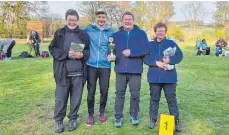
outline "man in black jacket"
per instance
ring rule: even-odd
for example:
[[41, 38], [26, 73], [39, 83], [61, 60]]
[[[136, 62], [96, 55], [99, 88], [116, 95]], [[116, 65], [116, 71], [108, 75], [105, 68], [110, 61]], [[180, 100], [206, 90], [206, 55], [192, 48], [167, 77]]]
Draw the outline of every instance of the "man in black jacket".
[[33, 48], [34, 48], [36, 58], [37, 57], [41, 56], [40, 55], [40, 44], [41, 40], [38, 32], [34, 30], [32, 30], [30, 34], [29, 39], [31, 43]]
[[[66, 23], [67, 23], [65, 27], [60, 29], [55, 32], [54, 38], [49, 46], [49, 50], [54, 60], [53, 64], [54, 72], [54, 77], [56, 82], [55, 99], [54, 120], [55, 118], [55, 132], [59, 133], [64, 131], [63, 120], [66, 115], [67, 104], [69, 93], [70, 95], [70, 113], [68, 114], [69, 122], [69, 131], [73, 131], [77, 128], [77, 124], [78, 110], [80, 106], [82, 97], [83, 86], [86, 79], [86, 61], [89, 56], [89, 42], [88, 35], [83, 30], [79, 29], [78, 23], [79, 19], [78, 13], [74, 9], [70, 9], [65, 13]], [[81, 52], [77, 52], [69, 51], [70, 47], [72, 43], [77, 44], [84, 44], [84, 50]]]

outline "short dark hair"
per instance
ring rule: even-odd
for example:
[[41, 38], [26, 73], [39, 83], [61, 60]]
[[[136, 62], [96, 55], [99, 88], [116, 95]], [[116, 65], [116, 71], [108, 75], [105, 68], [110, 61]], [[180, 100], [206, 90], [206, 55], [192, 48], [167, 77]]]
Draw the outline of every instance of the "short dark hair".
[[125, 12], [122, 16], [122, 21], [125, 15], [131, 15], [134, 21], [135, 19], [135, 18], [132, 12], [126, 11], [128, 12]]
[[70, 15], [73, 15], [77, 17], [77, 22], [79, 20], [79, 16], [76, 10], [72, 9], [68, 9], [65, 14], [65, 18], [67, 21], [67, 17]]
[[104, 14], [102, 15], [106, 15], [108, 14], [104, 11], [97, 11], [96, 10], [95, 15]]
[[154, 27], [154, 31], [155, 33], [157, 29], [161, 27], [164, 27], [167, 33], [167, 28], [166, 24], [162, 22], [158, 22]]

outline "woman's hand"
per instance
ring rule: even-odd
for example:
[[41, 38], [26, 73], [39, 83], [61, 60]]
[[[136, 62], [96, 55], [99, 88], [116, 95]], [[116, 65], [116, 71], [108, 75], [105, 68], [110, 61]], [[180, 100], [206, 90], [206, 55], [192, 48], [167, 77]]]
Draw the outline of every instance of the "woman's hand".
[[166, 57], [163, 57], [163, 61], [165, 64], [169, 64], [170, 60], [168, 56], [164, 56]]
[[71, 57], [71, 56], [75, 56], [75, 52], [71, 51], [70, 50], [68, 56]]
[[82, 52], [78, 52], [76, 53], [75, 54], [76, 58], [79, 59], [83, 58], [83, 53]]
[[164, 62], [156, 61], [157, 68], [158, 67], [164, 69], [166, 65]]

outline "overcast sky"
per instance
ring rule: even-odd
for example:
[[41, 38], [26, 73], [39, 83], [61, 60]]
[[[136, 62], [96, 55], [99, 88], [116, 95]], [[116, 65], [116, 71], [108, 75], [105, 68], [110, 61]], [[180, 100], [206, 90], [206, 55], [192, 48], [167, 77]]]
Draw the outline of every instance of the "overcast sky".
[[[74, 1], [49, 1], [50, 8], [51, 12], [59, 14], [64, 17], [64, 15], [67, 9], [72, 8], [77, 9], [77, 8]], [[182, 12], [181, 13], [181, 9], [186, 3], [186, 1], [174, 1], [175, 15], [169, 20], [174, 21], [181, 21], [185, 20], [185, 18]], [[211, 22], [213, 21], [212, 16], [212, 14], [215, 9], [215, 2], [211, 1], [204, 1], [204, 6], [206, 9], [208, 13], [208, 15], [204, 18], [204, 22], [206, 23]]]

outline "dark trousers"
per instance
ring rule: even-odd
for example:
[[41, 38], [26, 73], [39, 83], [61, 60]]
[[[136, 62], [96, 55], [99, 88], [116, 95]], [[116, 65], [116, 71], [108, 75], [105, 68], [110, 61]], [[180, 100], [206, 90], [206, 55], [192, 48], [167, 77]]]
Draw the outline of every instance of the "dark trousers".
[[71, 119], [77, 119], [78, 115], [78, 112], [81, 102], [83, 90], [83, 81], [82, 76], [77, 76], [75, 77], [67, 77], [67, 83], [66, 85], [62, 85], [56, 84], [55, 98], [55, 102], [54, 117], [55, 121], [59, 121], [63, 120], [66, 115], [67, 104], [69, 95], [70, 93], [70, 111], [68, 115], [68, 118]]
[[128, 82], [129, 83], [130, 93], [131, 94], [130, 101], [130, 114], [131, 116], [136, 118], [138, 116], [139, 108], [140, 97], [141, 79], [141, 74], [129, 74], [125, 73], [121, 74], [122, 73], [116, 73], [116, 91], [115, 108], [115, 117], [118, 119], [123, 117], [123, 111], [125, 99], [125, 95]]
[[179, 118], [179, 110], [176, 97], [176, 83], [151, 83], [150, 86], [150, 99], [149, 114], [152, 120], [157, 120], [158, 111], [159, 107], [159, 103], [161, 95], [161, 91], [163, 88], [165, 95], [168, 105], [169, 109], [169, 113], [174, 116], [177, 121]]
[[40, 43], [36, 43], [36, 41], [33, 45], [35, 53], [36, 58], [37, 57], [40, 56]]
[[110, 75], [111, 69], [109, 68], [96, 68], [89, 66], [87, 68], [87, 84], [88, 94], [87, 99], [88, 109], [88, 113], [91, 117], [92, 116], [94, 115], [94, 111], [95, 95], [96, 89], [97, 79], [99, 79], [100, 93], [100, 110], [99, 108], [100, 114], [103, 114], [105, 112], [106, 102], [107, 104], [108, 92], [109, 87]]
[[7, 50], [6, 56], [9, 58], [9, 56], [10, 58], [12, 54], [12, 50], [16, 43], [14, 39]]

